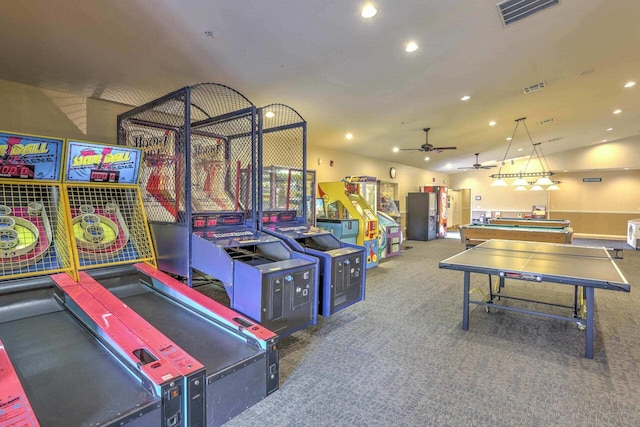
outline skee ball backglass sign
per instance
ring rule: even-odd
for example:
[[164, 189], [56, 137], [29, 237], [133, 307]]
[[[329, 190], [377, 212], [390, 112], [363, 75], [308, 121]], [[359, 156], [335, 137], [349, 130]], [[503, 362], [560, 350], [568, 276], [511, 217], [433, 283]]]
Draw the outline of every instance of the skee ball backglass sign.
[[65, 176], [65, 182], [84, 182], [130, 184], [137, 184], [138, 180], [141, 155], [141, 150], [137, 148], [69, 140], [67, 144], [67, 158]]
[[60, 139], [23, 134], [4, 132], [0, 132], [0, 178], [13, 179], [30, 179], [52, 181], [59, 181], [61, 173], [61, 157], [64, 140]]

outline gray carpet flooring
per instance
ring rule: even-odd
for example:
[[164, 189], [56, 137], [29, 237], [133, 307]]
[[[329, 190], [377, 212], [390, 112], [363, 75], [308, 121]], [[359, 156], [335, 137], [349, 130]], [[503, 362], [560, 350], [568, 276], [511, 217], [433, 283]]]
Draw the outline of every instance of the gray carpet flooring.
[[[264, 426], [640, 426], [640, 319], [636, 318], [640, 301], [640, 290], [635, 288], [640, 271], [640, 251], [627, 250], [618, 265], [632, 286], [632, 293], [596, 290], [596, 334], [593, 360], [584, 358], [584, 334], [573, 323], [504, 311], [486, 312], [482, 306], [472, 306], [469, 331], [461, 330], [463, 273], [438, 269], [438, 262], [465, 249], [458, 239], [445, 239], [427, 242], [406, 241], [411, 248], [367, 271], [367, 298], [329, 318], [320, 318], [319, 324], [282, 340], [280, 352], [280, 389], [227, 423], [227, 427]], [[524, 295], [572, 304], [571, 286], [520, 282], [506, 288]], [[472, 286], [487, 288], [486, 276], [472, 275]], [[566, 309], [559, 314], [571, 315]]]

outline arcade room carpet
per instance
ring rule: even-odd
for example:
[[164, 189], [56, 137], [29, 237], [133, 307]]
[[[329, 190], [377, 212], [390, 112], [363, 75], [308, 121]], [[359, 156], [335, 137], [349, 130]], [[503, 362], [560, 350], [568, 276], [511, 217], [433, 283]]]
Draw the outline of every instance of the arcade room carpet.
[[[227, 423], [225, 427], [272, 426], [640, 426], [640, 287], [640, 253], [620, 242], [614, 242], [618, 247], [625, 246], [624, 259], [616, 262], [631, 285], [631, 293], [596, 290], [595, 310], [596, 334], [593, 361], [584, 357], [584, 334], [571, 322], [497, 310], [487, 313], [482, 306], [471, 306], [469, 331], [462, 331], [462, 272], [438, 269], [438, 262], [463, 250], [464, 246], [456, 239], [442, 239], [428, 242], [406, 241], [402, 255], [382, 261], [378, 267], [367, 271], [366, 300], [327, 318], [319, 317], [318, 324], [282, 340], [280, 352], [280, 389]], [[506, 288], [520, 295], [572, 304], [573, 286], [538, 284], [535, 289], [527, 281], [511, 285]], [[488, 288], [486, 276], [472, 275], [472, 287]], [[558, 314], [571, 316], [570, 310], [557, 308]], [[574, 239], [574, 244], [590, 244], [594, 242]]]

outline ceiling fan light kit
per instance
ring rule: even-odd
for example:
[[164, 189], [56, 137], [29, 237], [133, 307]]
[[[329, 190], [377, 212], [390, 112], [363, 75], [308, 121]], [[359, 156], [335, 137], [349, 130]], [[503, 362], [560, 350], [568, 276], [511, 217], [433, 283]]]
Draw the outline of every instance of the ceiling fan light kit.
[[479, 153], [475, 153], [476, 160], [474, 164], [472, 166], [468, 167], [460, 167], [459, 169], [467, 170], [470, 169], [490, 169], [494, 167], [498, 167], [495, 165], [483, 165], [479, 163], [479, 158], [478, 160]]
[[[533, 184], [530, 191], [540, 191], [549, 186], [547, 189], [554, 190], [558, 190], [558, 181], [553, 181], [549, 178], [555, 173], [550, 170], [539, 143], [534, 143], [525, 122], [526, 118], [515, 119], [516, 123], [512, 137], [510, 139], [499, 170], [497, 174], [489, 175], [495, 180], [490, 186], [508, 186], [504, 178], [516, 178], [512, 185], [517, 186], [516, 191], [525, 191], [527, 185]], [[526, 131], [532, 146], [532, 151], [523, 171], [516, 173], [502, 173], [502, 168], [505, 166], [508, 153], [520, 123], [522, 123]], [[526, 172], [529, 166], [534, 155], [540, 164], [542, 171]], [[525, 178], [536, 178], [537, 180], [533, 183], [529, 183]]]
[[423, 131], [424, 131], [426, 135], [426, 139], [425, 143], [418, 148], [414, 149], [401, 149], [399, 150], [408, 151], [433, 152], [439, 152], [445, 150], [454, 150], [458, 148], [456, 147], [435, 147], [431, 144], [429, 144], [428, 139], [428, 133], [430, 129], [431, 128], [424, 128]]

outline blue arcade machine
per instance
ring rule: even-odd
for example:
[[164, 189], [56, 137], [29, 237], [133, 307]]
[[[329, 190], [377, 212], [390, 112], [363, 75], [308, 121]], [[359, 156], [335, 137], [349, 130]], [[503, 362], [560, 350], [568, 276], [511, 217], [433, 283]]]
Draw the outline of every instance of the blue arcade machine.
[[261, 184], [259, 191], [259, 209], [260, 229], [286, 242], [294, 251], [310, 255], [319, 260], [319, 311], [325, 318], [365, 298], [365, 254], [362, 246], [341, 241], [330, 232], [316, 227], [306, 219], [313, 217], [308, 211], [310, 207], [308, 191], [315, 188], [315, 182], [307, 183], [309, 176], [306, 170], [306, 122], [290, 107], [280, 104], [273, 104], [260, 109], [265, 118], [259, 152]]
[[211, 82], [183, 88], [118, 116], [119, 144], [143, 148], [143, 162], [140, 179], [144, 202], [157, 253], [159, 269], [178, 277], [196, 290], [217, 300], [223, 288], [231, 307], [282, 337], [317, 323], [318, 297], [318, 261], [315, 257], [291, 250], [283, 240], [258, 230], [258, 145], [262, 132], [262, 117], [257, 115], [257, 108], [242, 95], [229, 87]]

